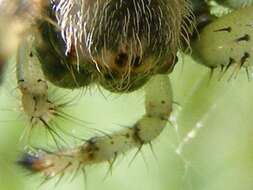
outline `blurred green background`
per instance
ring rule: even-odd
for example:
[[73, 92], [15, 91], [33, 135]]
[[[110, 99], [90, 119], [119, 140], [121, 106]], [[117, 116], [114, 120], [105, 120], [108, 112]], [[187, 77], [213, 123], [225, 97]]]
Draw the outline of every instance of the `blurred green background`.
[[[103, 164], [87, 168], [87, 177], [86, 186], [84, 178], [81, 174], [73, 180], [68, 176], [64, 177], [62, 181], [56, 185], [57, 179], [52, 180], [41, 186], [43, 179], [40, 175], [31, 175], [26, 171], [15, 165], [15, 161], [23, 149], [24, 139], [20, 141], [21, 134], [28, 125], [27, 120], [19, 110], [18, 91], [16, 87], [13, 64], [10, 67], [0, 92], [0, 190], [32, 190], [36, 189], [47, 190], [87, 189], [98, 190], [166, 190], [170, 189], [175, 190], [253, 190], [253, 184], [253, 116], [253, 83], [248, 81], [246, 73], [243, 69], [236, 78], [228, 82], [229, 74], [219, 81], [220, 72], [216, 71], [213, 77], [209, 79], [210, 70], [196, 63], [186, 56], [182, 56], [181, 63], [177, 65], [175, 70], [171, 76], [175, 101], [172, 119], [173, 126], [169, 124], [159, 138], [155, 140], [153, 145], [154, 154], [148, 146], [144, 147], [141, 153], [130, 163], [135, 153], [136, 149], [117, 160], [112, 173], [108, 175], [108, 164]], [[121, 125], [131, 125], [144, 113], [143, 103], [143, 90], [127, 95], [110, 95], [107, 91], [102, 93], [97, 89], [93, 90], [84, 92], [81, 98], [76, 98], [74, 105], [68, 108], [66, 112], [87, 122], [86, 126], [104, 130], [108, 132], [119, 129]], [[60, 126], [69, 130], [74, 134], [88, 138], [93, 135], [89, 130], [71, 123], [59, 121]], [[40, 135], [32, 133], [33, 138], [41, 147], [49, 147], [45, 140], [37, 139]], [[74, 97], [81, 92], [70, 92], [67, 97]], [[57, 92], [61, 94], [66, 92]]]

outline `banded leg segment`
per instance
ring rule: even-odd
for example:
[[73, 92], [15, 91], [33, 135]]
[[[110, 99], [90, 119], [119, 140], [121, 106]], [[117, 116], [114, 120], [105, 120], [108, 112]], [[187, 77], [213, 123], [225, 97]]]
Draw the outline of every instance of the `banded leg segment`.
[[125, 128], [117, 132], [103, 136], [93, 137], [80, 146], [72, 149], [67, 149], [55, 152], [51, 152], [39, 151], [35, 154], [25, 154], [23, 158], [18, 162], [30, 170], [43, 173], [46, 177], [52, 177], [57, 175], [61, 175], [68, 171], [73, 171], [90, 165], [107, 161], [112, 163], [116, 158], [117, 156], [134, 148], [140, 148], [145, 144], [149, 143], [160, 135], [167, 123], [168, 118], [172, 110], [172, 92], [168, 76], [164, 75], [155, 75], [145, 87], [146, 97], [145, 103], [146, 111], [145, 115], [138, 120], [132, 128]]
[[52, 117], [52, 113], [49, 113], [54, 110], [54, 106], [48, 99], [48, 86], [43, 74], [41, 70], [40, 63], [33, 50], [33, 40], [34, 42], [33, 36], [27, 36], [20, 44], [17, 54], [17, 64], [16, 68], [17, 74], [18, 86], [21, 92], [21, 101], [23, 110], [30, 118], [32, 123], [36, 123], [39, 121], [43, 121], [47, 122]]

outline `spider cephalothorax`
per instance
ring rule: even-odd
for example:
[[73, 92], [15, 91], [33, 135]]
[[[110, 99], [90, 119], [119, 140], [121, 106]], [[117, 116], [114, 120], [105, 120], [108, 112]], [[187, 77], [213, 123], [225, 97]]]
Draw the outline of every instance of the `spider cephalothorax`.
[[[181, 39], [189, 40], [185, 34], [190, 34], [191, 26], [187, 25], [186, 19], [192, 20], [189, 2], [183, 0], [120, 0], [104, 0], [90, 1], [86, 0], [72, 1], [61, 1], [56, 1], [49, 7], [47, 11], [52, 20], [57, 23], [58, 27], [46, 21], [41, 22], [39, 28], [42, 35], [42, 43], [37, 46], [37, 51], [41, 61], [44, 72], [50, 81], [62, 87], [72, 88], [89, 85], [91, 83], [98, 83], [110, 91], [119, 92], [123, 92], [132, 91], [144, 85], [151, 76], [158, 73], [167, 73], [172, 69], [175, 62], [175, 57], [178, 49], [182, 44]], [[72, 77], [67, 67], [71, 67]]]

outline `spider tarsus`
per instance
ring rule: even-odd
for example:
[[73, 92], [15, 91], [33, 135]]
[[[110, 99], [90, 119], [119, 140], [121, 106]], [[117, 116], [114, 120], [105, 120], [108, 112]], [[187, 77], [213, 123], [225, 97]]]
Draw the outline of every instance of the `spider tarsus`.
[[28, 153], [24, 153], [22, 156], [22, 158], [16, 162], [16, 163], [24, 168], [29, 170], [32, 171], [36, 171], [37, 169], [37, 167], [35, 163], [39, 161], [39, 157], [35, 155]]

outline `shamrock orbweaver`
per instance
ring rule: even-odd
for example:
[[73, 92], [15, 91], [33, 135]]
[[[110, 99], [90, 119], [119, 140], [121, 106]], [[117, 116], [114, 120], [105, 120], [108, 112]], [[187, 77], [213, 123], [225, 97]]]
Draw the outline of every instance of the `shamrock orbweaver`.
[[[25, 113], [29, 116], [33, 127], [40, 125], [46, 127], [58, 113], [58, 106], [51, 101], [47, 91], [49, 82], [62, 88], [77, 88], [94, 84], [98, 84], [109, 91], [116, 93], [124, 93], [134, 91], [143, 87], [146, 91], [146, 114], [131, 128], [102, 136], [97, 136], [88, 140], [77, 148], [61, 150], [51, 153], [42, 150], [35, 154], [26, 153], [20, 163], [35, 171], [39, 171], [50, 177], [66, 171], [70, 171], [80, 167], [105, 161], [113, 161], [119, 154], [135, 147], [140, 148], [145, 144], [151, 143], [154, 138], [160, 134], [166, 124], [172, 108], [172, 97], [167, 74], [171, 72], [176, 62], [176, 54], [179, 49], [185, 50], [192, 38], [193, 55], [201, 59], [206, 59], [204, 50], [212, 47], [197, 48], [201, 45], [202, 34], [200, 31], [200, 42], [193, 41], [197, 39], [191, 36], [195, 25], [194, 16], [192, 12], [190, 2], [184, 1], [158, 1], [165, 6], [157, 6], [156, 1], [134, 1], [130, 4], [123, 1], [78, 1], [74, 2], [68, 1], [54, 1], [49, 4], [42, 6], [42, 18], [36, 19], [35, 30], [32, 25], [32, 32], [25, 36], [19, 43], [17, 71], [18, 85], [21, 92], [23, 109]], [[232, 66], [239, 62], [239, 67], [245, 66], [250, 57], [242, 47], [242, 56], [234, 58], [233, 63], [222, 61], [213, 65], [206, 64], [212, 68]], [[208, 36], [212, 36], [210, 30], [214, 27], [211, 22], [210, 29], [205, 29]], [[218, 27], [217, 32], [226, 32], [224, 28]], [[227, 18], [220, 19], [221, 24]], [[171, 15], [175, 15], [175, 19], [171, 19]], [[155, 27], [151, 27], [149, 23], [153, 23]], [[209, 17], [204, 17], [210, 23]], [[177, 8], [173, 11], [170, 7]], [[84, 32], [80, 33], [80, 27]], [[231, 30], [232, 35], [236, 34]], [[214, 43], [212, 48], [216, 48]], [[229, 53], [224, 58], [229, 57]], [[113, 20], [118, 22], [109, 22]]]

